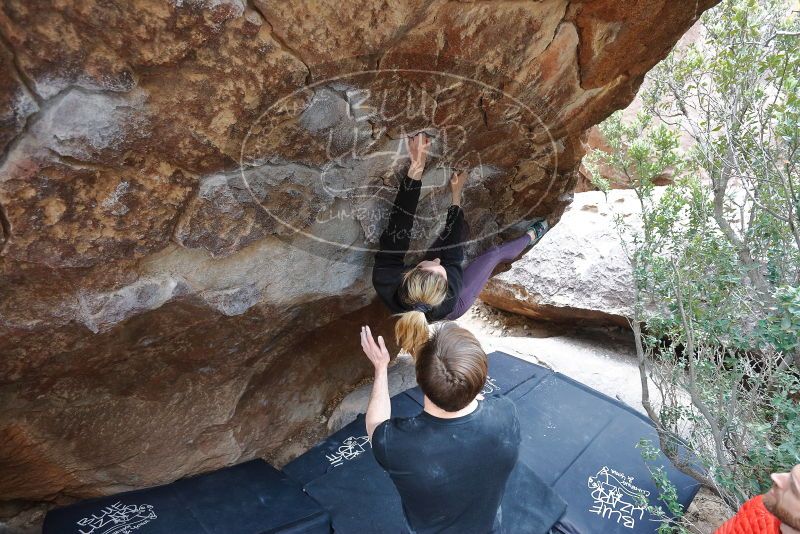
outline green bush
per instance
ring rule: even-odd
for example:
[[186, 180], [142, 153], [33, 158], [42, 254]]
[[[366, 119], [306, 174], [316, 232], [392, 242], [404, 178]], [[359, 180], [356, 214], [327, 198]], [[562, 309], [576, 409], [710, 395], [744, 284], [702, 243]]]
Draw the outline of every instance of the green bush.
[[[602, 191], [618, 184], [635, 190], [642, 212], [639, 224], [617, 217], [616, 221], [634, 272], [636, 303], [633, 323], [643, 387], [642, 402], [659, 433], [659, 445], [677, 466], [723, 497], [732, 509], [770, 486], [769, 473], [783, 471], [800, 462], [800, 235], [800, 79], [800, 23], [784, 2], [777, 0], [726, 0], [702, 16], [701, 42], [677, 49], [651, 72], [643, 97], [644, 111], [628, 123], [615, 113], [600, 126], [611, 151], [592, 151], [585, 160], [595, 183]], [[685, 531], [685, 526], [668, 518], [682, 516], [662, 469], [651, 469], [662, 496], [663, 532]], [[598, 171], [610, 166], [623, 183], [615, 184]], [[672, 176], [672, 185], [659, 189], [653, 184], [664, 175]], [[691, 462], [677, 453], [682, 447], [694, 456]], [[642, 445], [645, 458], [653, 447]]]

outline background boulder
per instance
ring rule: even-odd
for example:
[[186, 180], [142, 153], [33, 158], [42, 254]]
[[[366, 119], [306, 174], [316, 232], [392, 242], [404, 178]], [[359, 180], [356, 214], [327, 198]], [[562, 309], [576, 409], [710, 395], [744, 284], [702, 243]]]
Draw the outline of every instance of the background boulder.
[[[629, 240], [630, 232], [641, 231], [641, 209], [634, 190], [610, 190], [608, 196], [598, 191], [576, 193], [572, 203], [555, 226], [531, 249], [506, 271], [492, 278], [480, 296], [481, 300], [494, 307], [535, 318], [576, 324], [600, 324], [626, 326], [633, 315], [634, 299], [632, 269], [621, 238], [620, 229], [624, 228]], [[615, 222], [618, 216], [625, 224], [619, 227]]]

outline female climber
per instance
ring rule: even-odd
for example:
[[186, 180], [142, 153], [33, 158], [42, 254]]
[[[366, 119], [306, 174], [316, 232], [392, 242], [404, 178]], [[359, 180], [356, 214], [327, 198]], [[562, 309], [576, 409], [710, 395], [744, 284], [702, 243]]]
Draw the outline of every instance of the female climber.
[[488, 250], [476, 258], [462, 270], [463, 244], [468, 234], [461, 205], [463, 189], [467, 179], [467, 171], [454, 172], [450, 180], [452, 199], [444, 228], [420, 262], [412, 266], [405, 266], [404, 259], [410, 243], [412, 227], [421, 189], [421, 181], [431, 141], [421, 132], [408, 141], [410, 165], [406, 174], [402, 178], [388, 224], [380, 238], [380, 249], [375, 258], [372, 280], [376, 291], [391, 312], [401, 315], [394, 329], [399, 346], [414, 355], [428, 338], [428, 322], [444, 319], [456, 319], [465, 313], [474, 302], [499, 263], [512, 261], [520, 255], [524, 249], [537, 243], [550, 227], [544, 218], [535, 219], [521, 237]]

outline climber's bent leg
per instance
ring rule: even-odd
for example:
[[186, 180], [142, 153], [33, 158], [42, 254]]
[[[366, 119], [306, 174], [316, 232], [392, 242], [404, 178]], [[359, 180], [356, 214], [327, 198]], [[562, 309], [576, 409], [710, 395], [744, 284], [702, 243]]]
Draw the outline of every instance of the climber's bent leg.
[[496, 266], [503, 262], [510, 262], [519, 256], [532, 239], [527, 233], [511, 241], [490, 249], [474, 259], [464, 270], [462, 289], [455, 307], [447, 317], [450, 321], [456, 319], [465, 313], [473, 304], [488, 281]]

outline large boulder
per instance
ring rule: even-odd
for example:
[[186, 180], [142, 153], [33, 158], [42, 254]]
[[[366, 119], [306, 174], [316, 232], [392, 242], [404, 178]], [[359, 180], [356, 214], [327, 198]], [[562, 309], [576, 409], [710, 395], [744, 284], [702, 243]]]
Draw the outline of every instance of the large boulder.
[[396, 184], [392, 173], [403, 164], [402, 136], [424, 129], [437, 137], [413, 248], [419, 251], [441, 225], [447, 200], [442, 188], [450, 164], [466, 160], [473, 169], [464, 204], [474, 238], [469, 255], [486, 246], [504, 229], [537, 214], [557, 220], [572, 196], [585, 130], [630, 102], [645, 74], [715, 0], [694, 2], [601, 0], [509, 2], [380, 2], [224, 0], [2, 0], [0, 12], [0, 276], [0, 515], [12, 515], [31, 503], [58, 503], [163, 482], [259, 456], [283, 460], [291, 439], [319, 422], [333, 402], [370, 373], [357, 341], [358, 326], [366, 322], [388, 335], [391, 320], [374, 298], [369, 279], [372, 256]]
[[479, 297], [486, 303], [497, 308], [539, 319], [578, 324], [628, 326], [633, 314], [634, 297], [632, 267], [622, 243], [641, 230], [641, 210], [635, 191], [617, 189], [605, 194], [598, 191], [576, 193], [572, 203], [555, 226], [531, 249], [507, 270], [492, 278]]

